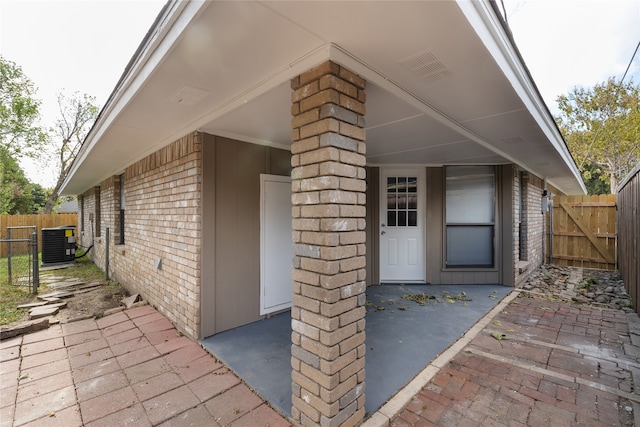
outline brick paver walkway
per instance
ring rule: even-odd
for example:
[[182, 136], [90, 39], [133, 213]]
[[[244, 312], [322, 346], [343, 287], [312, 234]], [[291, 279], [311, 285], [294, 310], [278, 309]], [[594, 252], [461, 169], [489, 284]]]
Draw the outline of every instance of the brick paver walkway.
[[[640, 320], [636, 314], [525, 297], [512, 294], [441, 356], [434, 361], [391, 401], [369, 419], [364, 425], [421, 426], [629, 426], [640, 420], [640, 399], [633, 384], [640, 384]], [[232, 373], [196, 343], [180, 335], [165, 317], [149, 306], [142, 306], [101, 318], [53, 326], [49, 329], [0, 342], [0, 427], [19, 426], [182, 426], [187, 425], [286, 426], [290, 423], [265, 403]]]
[[640, 408], [640, 395], [634, 392], [634, 381], [640, 381], [640, 353], [637, 345], [640, 330], [629, 331], [629, 319], [638, 317], [619, 311], [525, 297], [515, 299], [501, 312], [467, 345], [423, 387], [390, 423], [394, 426], [632, 426]]
[[237, 426], [289, 426], [289, 422], [266, 404], [232, 373], [196, 343], [180, 335], [167, 319], [150, 306], [142, 306], [94, 320], [88, 320], [53, 326], [46, 330], [6, 340], [0, 341], [0, 427], [19, 426], [117, 426], [121, 425], [140, 426], [230, 425]]

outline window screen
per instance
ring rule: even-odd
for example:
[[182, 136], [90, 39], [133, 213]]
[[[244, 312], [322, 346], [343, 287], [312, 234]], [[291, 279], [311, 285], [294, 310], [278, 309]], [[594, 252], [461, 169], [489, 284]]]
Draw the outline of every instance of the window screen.
[[495, 170], [493, 166], [452, 166], [446, 168], [446, 266], [468, 268], [477, 267], [488, 268], [494, 266], [495, 195]]

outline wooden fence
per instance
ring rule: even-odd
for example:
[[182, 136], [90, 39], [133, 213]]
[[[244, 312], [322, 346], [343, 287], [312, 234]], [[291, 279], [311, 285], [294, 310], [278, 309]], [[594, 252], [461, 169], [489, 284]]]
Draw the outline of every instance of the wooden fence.
[[618, 226], [619, 238], [618, 242], [619, 254], [619, 271], [624, 281], [627, 291], [631, 295], [635, 311], [638, 312], [640, 305], [640, 212], [640, 163], [621, 183], [618, 189]]
[[[69, 213], [65, 214], [47, 214], [25, 215], [0, 215], [0, 240], [7, 237], [7, 227], [28, 226], [37, 226], [39, 249], [41, 251], [41, 230], [44, 228], [51, 228], [61, 226], [73, 226], [77, 226], [78, 217], [76, 213]], [[7, 257], [7, 245], [0, 245], [0, 257]]]
[[553, 196], [553, 207], [550, 212], [551, 232], [548, 236], [547, 245], [547, 254], [551, 263], [556, 265], [615, 270], [617, 266], [616, 261], [617, 256], [616, 249], [616, 195], [607, 195], [579, 196]]

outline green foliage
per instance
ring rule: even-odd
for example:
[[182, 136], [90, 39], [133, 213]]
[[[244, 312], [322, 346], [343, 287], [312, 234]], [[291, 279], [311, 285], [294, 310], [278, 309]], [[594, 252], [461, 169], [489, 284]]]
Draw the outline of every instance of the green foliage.
[[640, 160], [640, 86], [631, 82], [619, 83], [611, 77], [608, 81], [596, 84], [593, 88], [576, 87], [567, 95], [563, 95], [557, 98], [560, 116], [556, 119], [570, 150], [576, 161], [586, 182], [597, 178], [610, 185], [610, 192], [615, 193], [617, 184]]
[[0, 214], [16, 215], [19, 214], [33, 214], [37, 213], [43, 209], [49, 193], [41, 185], [31, 183], [26, 177], [23, 171], [14, 157], [2, 146], [0, 146]]
[[38, 125], [40, 101], [34, 98], [36, 89], [33, 83], [23, 73], [21, 68], [13, 62], [6, 60], [0, 55], [0, 145], [14, 158], [25, 156], [35, 157], [46, 140], [45, 134]]
[[32, 186], [32, 192], [34, 211], [38, 212], [44, 209], [47, 200], [49, 195], [49, 191], [39, 184], [35, 183]]
[[582, 176], [589, 195], [610, 194], [609, 174], [604, 173], [601, 168], [590, 163], [585, 162], [582, 168]]

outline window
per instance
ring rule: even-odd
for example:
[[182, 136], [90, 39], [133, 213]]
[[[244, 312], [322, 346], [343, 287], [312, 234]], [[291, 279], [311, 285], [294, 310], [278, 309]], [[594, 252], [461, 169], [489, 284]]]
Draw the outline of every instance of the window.
[[495, 170], [493, 166], [453, 166], [446, 168], [446, 214], [446, 267], [451, 268], [494, 268], [495, 205]]
[[394, 177], [387, 177], [387, 226], [392, 227], [417, 227], [418, 202], [417, 195], [417, 177]]
[[526, 197], [527, 194], [525, 178], [525, 173], [521, 171], [519, 173], [519, 185], [518, 200], [519, 206], [518, 210], [519, 238], [519, 261], [527, 261], [527, 255], [526, 251], [527, 247], [526, 240], [527, 229], [526, 222], [526, 214], [524, 210], [527, 208]]
[[95, 237], [101, 237], [101, 187], [97, 185], [94, 189], [95, 198], [94, 203], [95, 218], [94, 233]]
[[81, 221], [80, 224], [80, 231], [84, 233], [85, 227], [85, 221], [86, 221], [84, 205], [84, 197], [85, 196], [82, 195], [78, 196], [79, 208]]
[[121, 174], [119, 177], [119, 230], [119, 238], [118, 243], [122, 245], [125, 243], [125, 175]]

